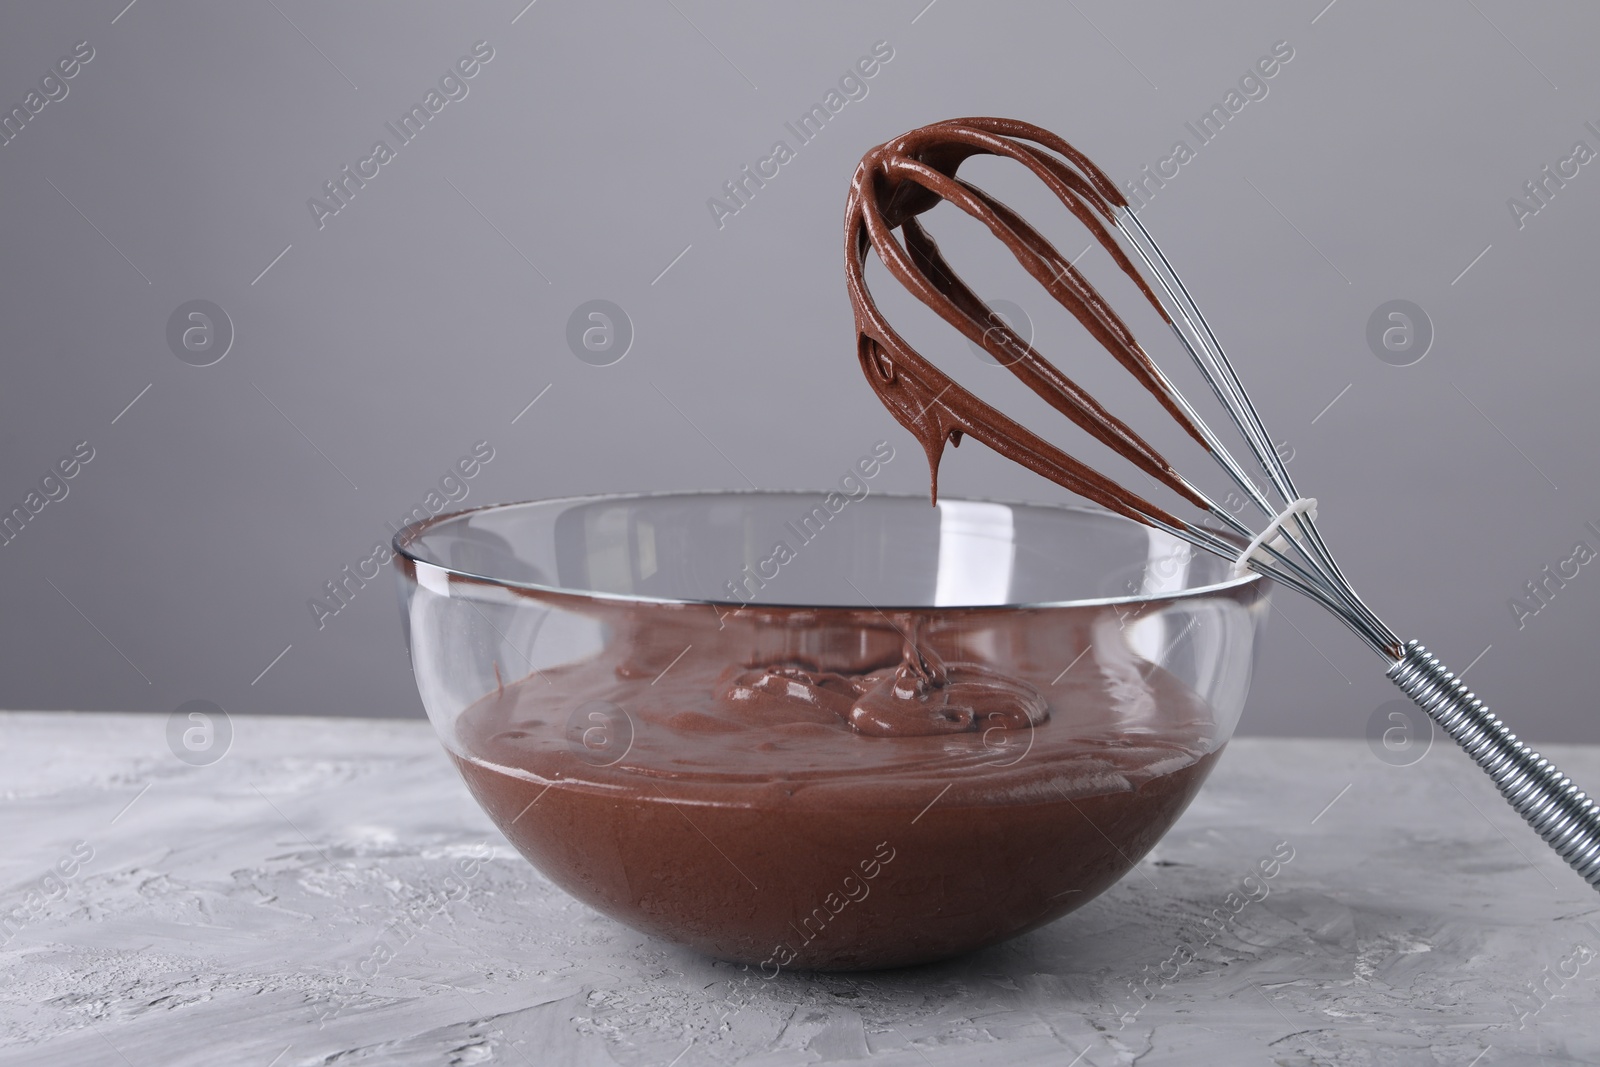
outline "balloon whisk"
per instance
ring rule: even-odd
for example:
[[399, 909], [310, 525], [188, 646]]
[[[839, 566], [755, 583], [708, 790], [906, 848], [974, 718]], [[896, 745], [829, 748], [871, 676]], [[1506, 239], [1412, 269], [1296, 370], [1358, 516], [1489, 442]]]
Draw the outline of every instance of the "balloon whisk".
[[[1233, 562], [1236, 573], [1260, 573], [1322, 605], [1389, 663], [1388, 676], [1462, 745], [1536, 831], [1595, 888], [1600, 889], [1600, 808], [1546, 760], [1526, 747], [1417, 641], [1405, 643], [1355, 593], [1318, 531], [1316, 500], [1300, 493], [1217, 336], [1164, 252], [1108, 176], [1068, 142], [1040, 127], [1015, 120], [973, 117], [926, 125], [874, 148], [864, 156], [852, 180], [846, 215], [846, 278], [855, 314], [858, 357], [867, 379], [894, 417], [917, 437], [929, 459], [934, 498], [943, 448], [968, 436], [1094, 503]], [[1049, 361], [961, 280], [923, 224], [922, 216], [945, 201], [982, 224], [1006, 245], [1020, 265], [1143, 386], [1195, 444], [1215, 461], [1257, 521], [1248, 522], [1181, 473], [1151, 444]], [[1184, 503], [1174, 508], [1160, 506], [1033, 433], [962, 387], [905, 341], [877, 307], [865, 279], [869, 249], [900, 284], [1005, 367], [1044, 401]], [[1226, 439], [1200, 414], [1080, 271], [1041, 233], [998, 199], [957, 174], [962, 162], [980, 154], [1008, 159], [1028, 169], [1089, 232], [1170, 328], [1225, 418]]]

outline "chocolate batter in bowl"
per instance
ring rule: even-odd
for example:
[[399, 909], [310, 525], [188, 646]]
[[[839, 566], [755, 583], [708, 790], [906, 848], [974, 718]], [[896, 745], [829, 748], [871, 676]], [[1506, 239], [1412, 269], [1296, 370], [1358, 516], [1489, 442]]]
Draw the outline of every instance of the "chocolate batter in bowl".
[[832, 493], [697, 493], [579, 498], [487, 507], [416, 523], [396, 537], [404, 616], [417, 682], [429, 716], [475, 797], [509, 840], [554, 884], [628, 926], [775, 974], [785, 969], [864, 969], [926, 962], [1005, 940], [1078, 908], [1125, 874], [1178, 819], [1232, 734], [1249, 686], [1255, 635], [1267, 607], [1263, 582], [1160, 532], [1093, 508], [886, 496], [869, 484], [895, 452], [883, 442]]

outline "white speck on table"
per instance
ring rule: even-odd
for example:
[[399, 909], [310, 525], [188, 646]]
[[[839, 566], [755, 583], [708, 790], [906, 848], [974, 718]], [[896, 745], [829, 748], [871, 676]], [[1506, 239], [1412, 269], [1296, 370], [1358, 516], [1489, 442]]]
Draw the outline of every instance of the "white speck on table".
[[[166, 748], [167, 716], [0, 712], [0, 1063], [37, 1065], [527, 1064], [640, 1065], [871, 1063], [898, 1065], [1420, 1064], [1600, 1063], [1600, 899], [1518, 820], [1479, 772], [1443, 738], [1413, 767], [1386, 766], [1362, 742], [1236, 739], [1187, 815], [1138, 869], [1090, 905], [1042, 929], [986, 951], [924, 968], [860, 974], [763, 976], [636, 933], [575, 902], [541, 877], [493, 830], [423, 722], [235, 716], [231, 750], [211, 767], [187, 766]], [[1600, 782], [1600, 746], [1552, 746], [1551, 756], [1582, 782]], [[1283, 842], [1294, 856], [1261, 881], [1261, 865]]]

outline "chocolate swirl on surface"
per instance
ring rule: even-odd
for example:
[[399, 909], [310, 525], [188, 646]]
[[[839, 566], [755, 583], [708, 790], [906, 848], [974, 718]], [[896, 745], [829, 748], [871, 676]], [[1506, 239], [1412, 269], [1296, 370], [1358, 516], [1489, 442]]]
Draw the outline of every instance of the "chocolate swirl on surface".
[[968, 434], [1016, 462], [1099, 505], [1134, 520], [1189, 530], [1191, 524], [1123, 487], [1009, 419], [959, 385], [912, 348], [881, 314], [865, 281], [866, 252], [872, 248], [893, 277], [969, 339], [986, 350], [1056, 410], [1187, 501], [1204, 508], [1206, 499], [1136, 432], [1102, 406], [995, 315], [949, 265], [918, 217], [945, 200], [979, 221], [1004, 242], [1020, 264], [1132, 374], [1203, 448], [1211, 449], [1164, 376], [1099, 292], [1046, 238], [1003, 203], [956, 175], [961, 163], [975, 155], [994, 155], [1019, 162], [1040, 178], [1104, 248], [1167, 323], [1172, 320], [1107, 226], [1127, 203], [1108, 176], [1065, 140], [1033, 124], [1008, 119], [976, 117], [944, 121], [919, 128], [874, 148], [864, 156], [852, 180], [846, 215], [846, 275], [858, 333], [858, 356], [864, 373], [885, 407], [920, 441], [929, 460], [933, 499], [937, 500], [938, 467], [946, 440], [956, 446]]
[[881, 738], [1031, 728], [1049, 717], [1049, 703], [1034, 685], [977, 663], [949, 663], [916, 635], [923, 622], [907, 613], [902, 616], [903, 647], [899, 666], [861, 674], [820, 671], [784, 664], [733, 669], [720, 678], [716, 693], [717, 704], [743, 721], [776, 723], [804, 721], [849, 725], [858, 733]]
[[[932, 625], [928, 613], [899, 611], [887, 616], [874, 609], [770, 609], [752, 610], [742, 622], [755, 632], [781, 635], [825, 618], [853, 620], [856, 648], [833, 647], [803, 655], [781, 644], [746, 648], [746, 654], [705, 685], [706, 711], [733, 727], [813, 723], [873, 737], [911, 737], [1031, 729], [1050, 718], [1050, 703], [1037, 685], [980, 663], [967, 648], [941, 653], [942, 625]], [[614, 667], [618, 681], [652, 681], [690, 644], [710, 645], [729, 623], [719, 618], [713, 632], [690, 633], [686, 622], [664, 635], [658, 625], [639, 625], [623, 610], [589, 609], [605, 616], [628, 654]]]

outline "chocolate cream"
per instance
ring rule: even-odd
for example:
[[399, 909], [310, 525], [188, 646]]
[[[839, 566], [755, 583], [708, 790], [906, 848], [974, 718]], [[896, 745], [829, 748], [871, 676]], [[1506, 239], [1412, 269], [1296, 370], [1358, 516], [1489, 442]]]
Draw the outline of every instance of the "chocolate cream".
[[612, 633], [604, 654], [533, 674], [484, 697], [459, 717], [451, 750], [471, 790], [511, 842], [555, 883], [584, 902], [638, 929], [776, 974], [784, 968], [856, 969], [918, 963], [986, 945], [1050, 921], [1093, 897], [1123, 875], [1175, 821], [1209, 771], [1218, 749], [1211, 709], [1173, 676], [1129, 650], [1117, 609], [932, 609], [883, 615], [863, 609], [671, 607], [589, 604]]

